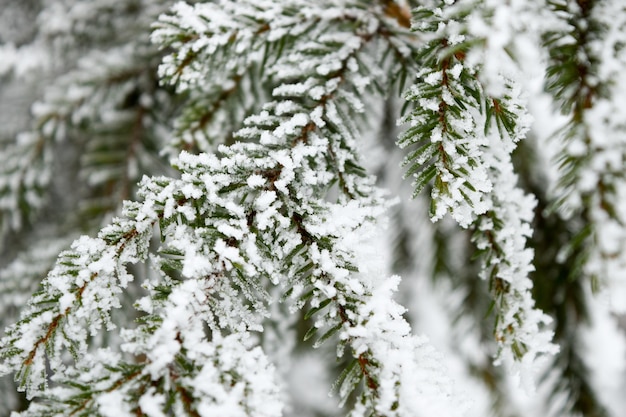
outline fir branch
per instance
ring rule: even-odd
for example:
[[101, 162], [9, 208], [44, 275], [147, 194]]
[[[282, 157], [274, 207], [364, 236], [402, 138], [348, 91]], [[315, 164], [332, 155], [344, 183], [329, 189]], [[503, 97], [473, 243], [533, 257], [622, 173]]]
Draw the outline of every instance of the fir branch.
[[[175, 53], [166, 56], [159, 70], [163, 79], [176, 87], [178, 91], [190, 93], [190, 101], [177, 123], [177, 136], [182, 139], [178, 146], [189, 150], [214, 151], [213, 144], [226, 142], [232, 133], [241, 127], [241, 120], [270, 95], [271, 89], [281, 84], [272, 68], [299, 38], [321, 33], [322, 26], [329, 23], [356, 22], [360, 5], [354, 9], [337, 7], [329, 4], [325, 13], [305, 2], [293, 2], [288, 7], [267, 2], [264, 14], [259, 14], [256, 2], [222, 3], [210, 3], [191, 6], [180, 3], [172, 8], [172, 14], [162, 16], [152, 35], [153, 42], [175, 49]], [[392, 73], [406, 74], [406, 68], [415, 64], [406, 56], [413, 47], [396, 25], [380, 20], [377, 34], [384, 36], [395, 56], [404, 65], [397, 65]], [[407, 11], [393, 2], [383, 2], [384, 10], [374, 9], [382, 17], [392, 17], [406, 26]], [[379, 71], [370, 78], [383, 92], [385, 72]], [[235, 16], [227, 21], [216, 16]], [[191, 14], [197, 16], [192, 20], [185, 19]]]
[[499, 346], [497, 358], [509, 357], [530, 363], [543, 354], [557, 352], [551, 342], [551, 333], [542, 329], [551, 319], [535, 308], [530, 291], [533, 285], [527, 274], [532, 270], [532, 251], [526, 248], [526, 240], [531, 232], [533, 199], [517, 188], [510, 155], [519, 140], [524, 137], [528, 123], [518, 89], [512, 80], [505, 80], [503, 96], [495, 97], [486, 92], [490, 86], [478, 77], [483, 68], [473, 66], [467, 58], [485, 45], [486, 40], [470, 32], [466, 23], [472, 15], [471, 2], [444, 3], [437, 9], [418, 8], [415, 12], [415, 30], [429, 38], [418, 54], [424, 67], [417, 73], [417, 81], [406, 95], [406, 99], [415, 105], [413, 112], [403, 119], [411, 126], [398, 140], [399, 147], [411, 146], [418, 148], [408, 154], [403, 164], [410, 165], [407, 174], [415, 177], [416, 195], [433, 182], [431, 197], [431, 217], [434, 222], [448, 212], [464, 228], [471, 225], [475, 232], [473, 238], [483, 255], [482, 277], [488, 280], [492, 293], [496, 319], [495, 338]]
[[[553, 360], [549, 369], [545, 371], [544, 384], [550, 388], [551, 399], [555, 405], [559, 404], [559, 410], [564, 413], [580, 413], [592, 416], [609, 416], [608, 411], [590, 377], [590, 371], [585, 361], [586, 355], [581, 342], [581, 330], [592, 324], [589, 315], [588, 297], [585, 296], [585, 284], [579, 279], [580, 269], [578, 265], [581, 254], [573, 252], [565, 259], [561, 260], [552, 248], [546, 248], [542, 241], [536, 238], [537, 251], [546, 250], [537, 260], [537, 276], [535, 293], [538, 305], [555, 318], [555, 341], [560, 347], [560, 353]], [[571, 231], [555, 213], [546, 218], [538, 217], [542, 232], [551, 234], [553, 241], [559, 241], [566, 245], [573, 237]], [[548, 203], [544, 196], [541, 202], [545, 213]], [[548, 274], [556, 279], [549, 280], [543, 279]], [[563, 396], [568, 399], [564, 402], [557, 400]], [[563, 299], [557, 304], [554, 299]]]
[[[103, 245], [82, 265], [77, 265], [77, 276], [94, 269], [92, 279], [100, 278], [97, 267], [102, 254], [121, 265], [144, 258], [150, 225], [158, 221], [162, 236], [161, 255], [155, 259], [161, 270], [160, 277], [145, 284], [150, 294], [137, 305], [149, 315], [142, 326], [125, 334], [129, 343], [125, 349], [136, 355], [145, 354], [150, 362], [144, 369], [157, 379], [183, 348], [192, 359], [203, 347], [205, 324], [216, 338], [221, 328], [235, 335], [257, 330], [267, 297], [260, 289], [264, 280], [299, 287], [294, 296], [307, 287], [313, 289], [311, 304], [320, 306], [326, 297], [334, 298], [341, 320], [337, 325], [335, 312], [324, 317], [319, 327], [332, 326], [318, 343], [338, 332], [344, 344], [349, 342], [368, 383], [355, 416], [367, 410], [390, 415], [414, 414], [424, 403], [436, 410], [452, 410], [443, 378], [434, 389], [423, 388], [419, 382], [441, 377], [440, 361], [423, 340], [409, 337], [409, 326], [401, 317], [403, 310], [390, 299], [396, 279], [382, 281], [376, 276], [359, 275], [347, 236], [356, 236], [384, 210], [381, 197], [359, 167], [355, 143], [356, 130], [348, 117], [364, 108], [360, 98], [370, 82], [361, 73], [357, 55], [375, 39], [377, 25], [370, 24], [377, 18], [366, 9], [324, 10], [320, 15], [329, 19], [316, 22], [317, 41], [294, 42], [289, 53], [278, 59], [271, 75], [281, 82], [272, 92], [276, 100], [265, 105], [261, 113], [249, 117], [237, 137], [258, 141], [219, 148], [220, 156], [181, 154], [176, 166], [182, 171], [181, 179], [155, 178], [143, 182], [140, 203], [128, 204], [125, 219], [100, 234]], [[34, 342], [33, 352], [48, 341], [73, 313], [62, 295], [45, 333]], [[15, 358], [26, 354], [15, 351], [16, 337], [4, 341], [4, 351], [9, 358], [4, 368], [20, 367]], [[327, 201], [329, 189], [338, 180], [343, 194], [337, 204]], [[91, 283], [89, 278], [74, 290], [79, 304]], [[75, 252], [90, 251], [91, 241], [87, 239], [75, 243]], [[22, 332], [29, 319], [28, 312], [22, 322], [9, 336]], [[91, 330], [99, 328], [99, 318], [88, 315]], [[109, 282], [98, 282], [99, 289], [113, 284], [113, 277], [104, 277]], [[52, 357], [53, 369], [62, 370], [55, 352]], [[192, 390], [205, 398], [206, 394], [196, 387]], [[429, 364], [425, 369], [418, 367], [422, 360]], [[193, 409], [185, 406], [182, 410], [193, 415]], [[84, 355], [84, 348], [77, 349], [79, 358]], [[125, 398], [124, 403], [135, 403], [133, 398]], [[54, 270], [47, 281], [55, 281]], [[180, 275], [167, 272], [178, 268]], [[139, 243], [140, 252], [131, 248]], [[239, 287], [243, 281], [251, 288]]]
[[[237, 5], [224, 2], [224, 4], [204, 3], [193, 5], [179, 3], [173, 7], [171, 15], [162, 15], [152, 34], [152, 41], [160, 46], [176, 52], [165, 57], [158, 71], [163, 81], [176, 86], [178, 92], [188, 92], [190, 97], [176, 124], [176, 142], [172, 143], [174, 157], [179, 149], [209, 151], [214, 151], [216, 144], [226, 142], [230, 135], [241, 127], [241, 121], [252, 112], [264, 96], [268, 95], [263, 85], [268, 83], [264, 67], [277, 58], [290, 40], [293, 31], [298, 31], [295, 20], [287, 24], [289, 31], [280, 27], [282, 21], [272, 22], [275, 31], [270, 34], [270, 26], [266, 19], [258, 20], [258, 9], [253, 3], [243, 2]], [[215, 18], [219, 16], [237, 16], [228, 22]], [[260, 50], [252, 55], [249, 50]], [[195, 16], [193, 20], [186, 19], [191, 15]]]
[[580, 232], [584, 237], [579, 243], [593, 249], [587, 252], [580, 252], [582, 257], [579, 261], [583, 268], [583, 273], [590, 281], [592, 289], [610, 288], [614, 298], [612, 304], [616, 311], [622, 311], [624, 282], [622, 278], [625, 262], [621, 254], [626, 244], [626, 219], [619, 209], [623, 196], [625, 148], [621, 137], [624, 133], [624, 125], [621, 116], [621, 104], [618, 99], [625, 87], [619, 71], [613, 63], [626, 61], [621, 39], [624, 25], [622, 15], [623, 7], [615, 2], [583, 2], [566, 8], [563, 2], [553, 1], [550, 6], [561, 16], [562, 24], [557, 31], [546, 33], [545, 44], [550, 53], [551, 65], [547, 71], [547, 88], [554, 96], [562, 111], [568, 115], [569, 122], [559, 135], [562, 142], [560, 161], [561, 177], [556, 194], [555, 207], [561, 209], [564, 216], [580, 215], [585, 223]]
[[86, 327], [93, 336], [103, 325], [110, 329], [114, 326], [109, 317], [110, 310], [119, 306], [118, 295], [132, 278], [126, 271], [123, 264], [129, 262], [136, 262], [144, 256], [149, 239], [152, 219], [137, 223], [141, 231], [120, 221], [103, 230], [98, 239], [84, 237], [74, 242], [71, 250], [61, 254], [55, 266], [44, 281], [42, 290], [33, 295], [19, 322], [8, 328], [0, 346], [0, 355], [4, 361], [1, 370], [3, 374], [13, 370], [19, 371], [18, 378], [23, 389], [27, 389], [30, 397], [37, 392], [45, 389], [47, 382], [47, 360], [52, 368], [63, 369], [63, 351], [66, 347], [76, 359], [87, 351], [87, 332], [81, 330]]
[[480, 111], [482, 103], [481, 87], [474, 78], [474, 69], [464, 64], [464, 36], [459, 36], [451, 40], [442, 28], [446, 20], [441, 9], [431, 10], [423, 8], [416, 11], [417, 30], [423, 33], [436, 33], [431, 40], [422, 47], [418, 57], [423, 67], [417, 74], [417, 81], [405, 96], [408, 101], [415, 103], [415, 110], [402, 121], [411, 125], [398, 141], [400, 148], [411, 146], [417, 148], [407, 156], [404, 162], [409, 168], [406, 175], [414, 177], [415, 194], [420, 193], [429, 183], [433, 182], [431, 214], [433, 221], [440, 219], [448, 210], [461, 226], [467, 227], [477, 215], [483, 214], [489, 208], [484, 196], [493, 188], [482, 155], [488, 142], [477, 125], [476, 117], [469, 109]]
[[[278, 391], [271, 383], [273, 369], [259, 348], [248, 349], [249, 342], [238, 336], [217, 337], [211, 342], [203, 342], [200, 356], [190, 360], [181, 354], [169, 367], [165, 368], [166, 374], [155, 378], [146, 370], [150, 363], [125, 363], [118, 354], [106, 349], [102, 349], [85, 357], [77, 366], [66, 371], [64, 376], [54, 378], [58, 385], [48, 393], [45, 400], [32, 403], [29, 409], [19, 414], [24, 417], [33, 416], [77, 416], [104, 416], [166, 415], [170, 414], [194, 416], [204, 415], [209, 409], [217, 410], [235, 405], [242, 414], [268, 417], [280, 415], [280, 406], [276, 405]], [[120, 401], [125, 397], [133, 399], [133, 405]], [[227, 378], [226, 382], [218, 379]]]
[[522, 182], [526, 188], [531, 190], [538, 200], [533, 224], [535, 232], [531, 238], [531, 242], [536, 254], [534, 264], [536, 268], [532, 275], [534, 284], [533, 295], [537, 302], [537, 306], [554, 318], [554, 341], [559, 347], [560, 352], [552, 359], [542, 375], [542, 386], [550, 392], [547, 402], [558, 414], [575, 414], [605, 416], [610, 414], [592, 381], [591, 370], [586, 361], [590, 352], [583, 343], [582, 334], [595, 324], [590, 316], [590, 299], [586, 292], [587, 282], [581, 278], [582, 269], [581, 260], [586, 258], [584, 254], [588, 249], [575, 242], [581, 239], [577, 231], [561, 216], [549, 208], [553, 202], [544, 186], [545, 178], [541, 177], [537, 178], [537, 171], [540, 166], [537, 161], [537, 155], [541, 150], [531, 148], [531, 143], [522, 143], [517, 161]]
[[[65, 75], [57, 77], [54, 83], [46, 88], [44, 97], [33, 106], [32, 130], [21, 134], [0, 153], [3, 168], [0, 172], [0, 237], [5, 237], [9, 231], [18, 232], [24, 226], [37, 219], [47, 200], [47, 191], [55, 174], [52, 170], [60, 148], [76, 140], [80, 143], [87, 143], [85, 161], [85, 169], [82, 174], [88, 187], [77, 187], [83, 196], [81, 203], [85, 210], [81, 220], [95, 219], [96, 226], [100, 226], [99, 219], [116, 211], [130, 188], [137, 181], [132, 172], [134, 166], [141, 165], [142, 170], [151, 165], [160, 166], [137, 152], [138, 139], [161, 139], [157, 133], [160, 123], [143, 116], [151, 113], [140, 109], [137, 118], [129, 117], [128, 107], [139, 103], [127, 103], [135, 95], [142, 100], [145, 108], [147, 101], [157, 102], [149, 75], [156, 65], [157, 53], [147, 46], [147, 36], [129, 40], [125, 35], [147, 29], [151, 19], [165, 6], [156, 4], [150, 6], [135, 4], [123, 19], [113, 19], [122, 28], [109, 28], [105, 43], [85, 35], [93, 35], [79, 19], [102, 19], [104, 14], [116, 13], [119, 7], [99, 2], [86, 9], [74, 1], [58, 7], [43, 7], [40, 20], [46, 23], [40, 26], [42, 47], [48, 60], [63, 58]], [[144, 134], [129, 141], [121, 140], [139, 117], [151, 130]], [[58, 72], [59, 68], [48, 68], [43, 64], [15, 77], [45, 78], [46, 74]], [[81, 58], [65, 55], [62, 45], [69, 46], [80, 44], [88, 50]], [[48, 26], [49, 21], [59, 20], [57, 13], [67, 13], [67, 25], [62, 28]], [[121, 146], [128, 144], [129, 153], [112, 148], [111, 143]], [[101, 191], [112, 198], [94, 199], [95, 194]], [[28, 51], [24, 51], [23, 61], [29, 59]], [[95, 187], [107, 182], [105, 190]], [[140, 16], [133, 19], [135, 13]]]

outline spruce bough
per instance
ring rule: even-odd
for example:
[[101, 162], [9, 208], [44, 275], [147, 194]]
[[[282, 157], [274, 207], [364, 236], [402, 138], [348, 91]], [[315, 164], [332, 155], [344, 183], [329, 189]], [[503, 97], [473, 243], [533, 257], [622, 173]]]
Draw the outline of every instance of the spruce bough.
[[[471, 0], [414, 2], [341, 0], [251, 0], [180, 3], [152, 0], [129, 7], [126, 31], [112, 23], [109, 41], [71, 25], [64, 45], [85, 42], [91, 53], [74, 59], [75, 68], [51, 87], [35, 113], [35, 127], [1, 155], [14, 161], [0, 172], [1, 222], [5, 239], [25, 233], [45, 208], [46, 188], [53, 188], [49, 161], [55, 159], [55, 143], [70, 137], [82, 152], [80, 168], [94, 189], [84, 194], [72, 233], [86, 232], [49, 264], [35, 268], [49, 271], [29, 301], [14, 302], [21, 312], [0, 340], [0, 374], [12, 374], [29, 401], [21, 416], [147, 416], [188, 415], [278, 416], [293, 412], [284, 387], [289, 370], [278, 346], [298, 336], [320, 352], [333, 351], [338, 367], [332, 389], [349, 416], [473, 415], [467, 392], [454, 381], [460, 374], [425, 336], [414, 336], [405, 309], [394, 299], [401, 278], [387, 267], [385, 256], [371, 251], [395, 205], [373, 174], [370, 147], [390, 140], [389, 131], [373, 136], [369, 128], [387, 117], [379, 106], [399, 107], [397, 145], [403, 156], [404, 177], [413, 179], [413, 197], [429, 205], [428, 215], [448, 247], [455, 239], [447, 234], [452, 219], [478, 261], [478, 271], [460, 272], [449, 259], [431, 270], [438, 281], [448, 274], [455, 293], [467, 296], [459, 308], [486, 312], [494, 321], [489, 331], [478, 333], [479, 342], [491, 347], [493, 360], [532, 386], [538, 369], [563, 371], [567, 384], [555, 383], [553, 397], [570, 393], [585, 375], [572, 375], [560, 360], [558, 342], [572, 355], [574, 345], [562, 338], [566, 321], [539, 294], [533, 297], [532, 273], [545, 254], [534, 255], [533, 226], [538, 216], [577, 217], [584, 226], [561, 257], [574, 256], [570, 282], [587, 280], [620, 289], [618, 249], [624, 229], [618, 206], [624, 160], [592, 163], [606, 151], [591, 126], [603, 117], [621, 130], [619, 123], [602, 112], [621, 86], [616, 73], [599, 66], [607, 51], [596, 51], [593, 37], [611, 33], [617, 60], [624, 54], [616, 37], [623, 29], [605, 17], [614, 5], [579, 6], [589, 26], [561, 20], [568, 2], [548, 1], [544, 5]], [[525, 141], [533, 124], [526, 104], [523, 56], [528, 45], [542, 46], [549, 51], [546, 89], [570, 120], [563, 130], [563, 171], [555, 192], [533, 194], [527, 160], [515, 166], [513, 151]], [[83, 5], [67, 3], [68, 16], [87, 19], [110, 9], [104, 0]], [[20, 290], [12, 281], [30, 252], [24, 252], [3, 273], [7, 294]], [[584, 71], [568, 60], [567, 50], [580, 47], [591, 56]], [[499, 403], [507, 398], [484, 379], [494, 399], [494, 413], [507, 411]], [[492, 373], [503, 382], [510, 378], [481, 363], [466, 371]], [[528, 22], [539, 14], [555, 24], [535, 31]], [[610, 243], [599, 242], [608, 223], [618, 228]], [[586, 189], [587, 169], [595, 169], [596, 190]], [[583, 403], [564, 404], [561, 410], [587, 412]], [[573, 230], [549, 223], [560, 236], [570, 236]], [[474, 287], [481, 282], [485, 293], [471, 302]], [[554, 211], [536, 211], [552, 198]], [[171, 170], [155, 162], [171, 156]], [[138, 166], [147, 174], [134, 187]], [[573, 302], [594, 304], [587, 293]], [[17, 62], [4, 76], [17, 76]], [[586, 74], [600, 73], [596, 86]], [[611, 143], [623, 154], [618, 138]], [[582, 253], [582, 243], [595, 249]], [[581, 36], [558, 37], [572, 31]]]

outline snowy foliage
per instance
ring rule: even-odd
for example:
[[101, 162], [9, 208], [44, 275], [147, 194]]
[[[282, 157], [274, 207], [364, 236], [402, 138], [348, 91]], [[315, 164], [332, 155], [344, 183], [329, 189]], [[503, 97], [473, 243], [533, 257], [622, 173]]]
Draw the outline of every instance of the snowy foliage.
[[[626, 247], [626, 218], [622, 203], [626, 191], [623, 184], [626, 149], [624, 138], [625, 127], [621, 112], [621, 103], [618, 98], [623, 96], [625, 85], [620, 69], [626, 58], [624, 43], [626, 22], [623, 13], [624, 7], [618, 2], [609, 2], [572, 7], [572, 12], [577, 18], [571, 18], [558, 26], [559, 31], [548, 32], [548, 40], [555, 46], [551, 58], [551, 75], [548, 86], [554, 91], [562, 110], [570, 115], [569, 123], [564, 127], [560, 135], [562, 143], [562, 173], [559, 190], [554, 190], [563, 206], [566, 217], [572, 212], [582, 213], [586, 224], [580, 231], [580, 243], [589, 246], [582, 261], [586, 275], [592, 279], [595, 287], [608, 288], [613, 297], [612, 306], [615, 311], [623, 313], [625, 304], [624, 298], [626, 262], [624, 255]], [[580, 79], [564, 80], [559, 77], [557, 71], [568, 73], [575, 69], [583, 73]], [[554, 2], [552, 6], [555, 10], [565, 6], [559, 2]], [[583, 43], [576, 43], [576, 37], [582, 37]]]
[[[486, 88], [476, 74], [482, 74], [482, 67], [468, 64], [468, 56], [485, 41], [462, 29], [464, 20], [471, 20], [467, 5], [457, 8], [418, 9], [415, 13], [417, 30], [431, 40], [417, 53], [424, 64], [406, 98], [415, 104], [415, 109], [405, 120], [411, 125], [399, 140], [400, 146], [417, 145], [417, 149], [407, 155], [404, 163], [410, 166], [408, 173], [415, 176], [416, 194], [433, 181], [431, 211], [432, 221], [440, 220], [448, 210], [461, 227], [472, 226], [475, 230], [473, 238], [480, 252], [484, 252], [482, 276], [489, 280], [497, 314], [495, 335], [503, 350], [499, 355], [512, 356], [532, 362], [537, 355], [556, 351], [549, 333], [538, 335], [550, 319], [535, 309], [531, 294], [532, 250], [526, 248], [526, 240], [531, 234], [533, 199], [515, 186], [518, 178], [514, 175], [510, 154], [528, 129], [528, 115], [519, 96], [519, 89], [513, 80], [502, 81], [501, 96], [488, 95], [487, 91], [497, 80], [486, 80]], [[502, 70], [495, 75], [504, 78]]]
[[[403, 1], [387, 0], [226, 0], [183, 2], [160, 0], [40, 1], [38, 29], [29, 43], [1, 43], [0, 77], [32, 87], [42, 98], [33, 102], [31, 122], [0, 151], [0, 243], [18, 242], [1, 258], [0, 311], [5, 329], [0, 340], [0, 375], [11, 375], [26, 398], [18, 411], [18, 397], [9, 397], [16, 416], [279, 416], [293, 413], [385, 417], [585, 414], [619, 413], [626, 366], [624, 334], [610, 312], [624, 312], [626, 249], [623, 118], [626, 11], [618, 2], [454, 0]], [[526, 89], [544, 67], [546, 91], [568, 121], [546, 149], [560, 158], [560, 180], [546, 185], [537, 180], [554, 162], [527, 156], [542, 152]], [[340, 410], [287, 394], [307, 391], [286, 383], [302, 363], [326, 364], [318, 374], [338, 398]], [[417, 203], [398, 203], [383, 186], [404, 196], [399, 160]], [[616, 364], [613, 373], [589, 341], [598, 336], [615, 347], [603, 350]], [[610, 289], [610, 308], [591, 295], [588, 286]], [[517, 380], [537, 396], [523, 398]], [[62, 195], [60, 207], [54, 208], [54, 195]]]

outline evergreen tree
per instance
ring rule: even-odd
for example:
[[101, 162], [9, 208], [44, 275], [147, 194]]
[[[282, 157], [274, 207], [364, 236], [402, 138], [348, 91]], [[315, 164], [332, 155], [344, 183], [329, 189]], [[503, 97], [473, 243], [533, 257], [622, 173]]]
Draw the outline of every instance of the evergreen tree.
[[445, 416], [620, 416], [626, 408], [626, 336], [618, 321], [626, 308], [626, 125], [621, 97], [626, 97], [626, 7], [618, 0], [313, 0], [226, 0], [178, 2], [163, 0], [36, 0], [6, 5], [0, 26], [1, 109], [0, 192], [0, 325], [0, 388], [7, 398], [0, 406], [0, 415], [41, 416]]

